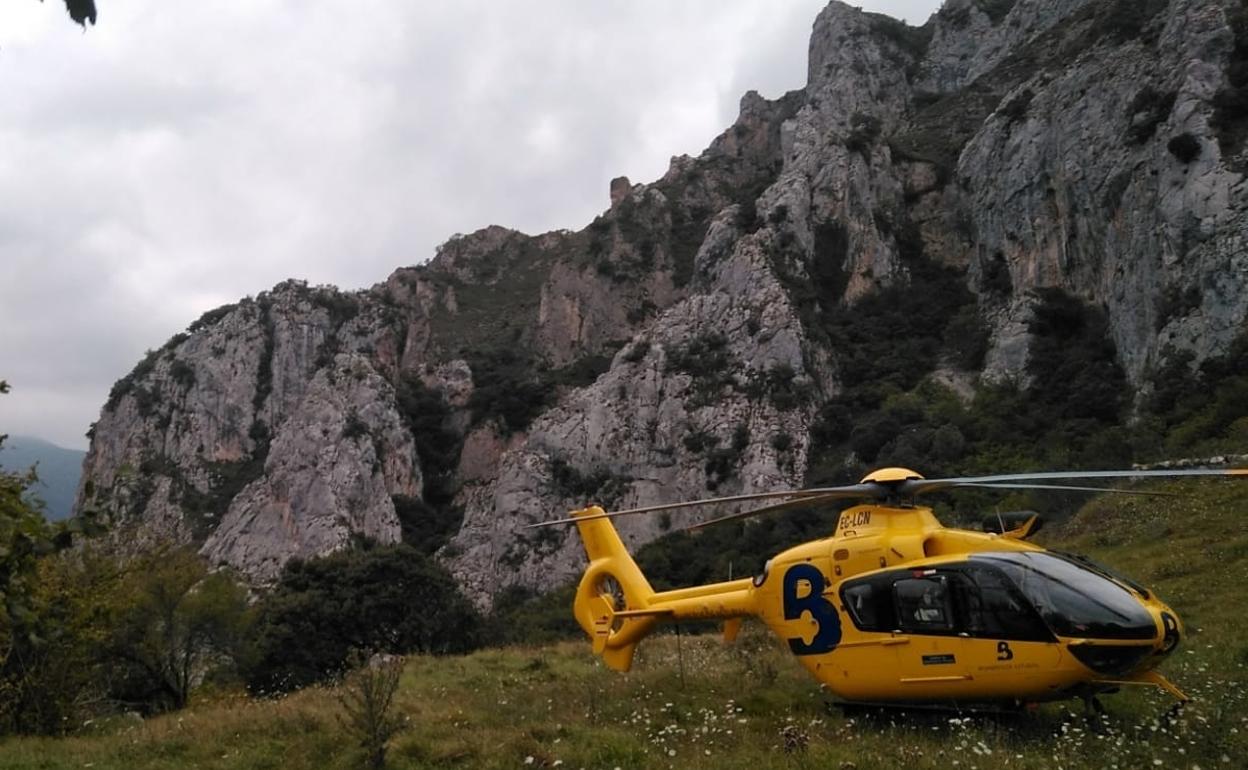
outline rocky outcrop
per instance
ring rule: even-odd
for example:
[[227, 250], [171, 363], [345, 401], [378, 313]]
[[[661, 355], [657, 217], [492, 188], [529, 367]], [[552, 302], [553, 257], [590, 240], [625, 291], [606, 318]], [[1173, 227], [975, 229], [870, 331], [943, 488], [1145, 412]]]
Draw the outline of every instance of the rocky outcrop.
[[[583, 557], [566, 533], [523, 526], [594, 500], [616, 507], [801, 484], [809, 471], [816, 412], [841, 389], [856, 354], [826, 331], [828, 313], [851, 310], [881, 290], [951, 274], [991, 336], [982, 372], [942, 359], [932, 376], [965, 397], [976, 378], [1025, 378], [1036, 289], [1058, 288], [1102, 310], [1125, 373], [1137, 386], [1174, 351], [1191, 352], [1194, 362], [1224, 352], [1248, 315], [1244, 125], [1233, 108], [1248, 27], [1221, 0], [951, 0], [921, 29], [832, 2], [813, 23], [807, 86], [773, 101], [746, 93], [737, 121], [697, 157], [675, 157], [664, 177], [648, 185], [612, 180], [609, 208], [584, 229], [530, 236], [497, 226], [450, 239], [426, 265], [402, 268], [368, 291], [349, 293], [293, 282], [209, 314], [146, 359], [116, 386], [95, 427], [79, 501], [114, 515], [118, 543], [130, 548], [163, 539], [196, 544], [209, 556], [266, 583], [288, 559], [329, 552], [360, 536], [387, 542], [422, 532], [475, 601], [485, 607], [507, 585], [544, 589], [576, 573]], [[620, 523], [625, 539], [638, 545], [686, 522], [678, 513]]]

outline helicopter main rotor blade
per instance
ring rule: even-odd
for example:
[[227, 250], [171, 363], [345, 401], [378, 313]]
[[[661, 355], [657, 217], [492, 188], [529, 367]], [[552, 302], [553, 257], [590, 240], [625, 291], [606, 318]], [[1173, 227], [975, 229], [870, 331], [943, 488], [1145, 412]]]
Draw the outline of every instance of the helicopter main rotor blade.
[[860, 498], [862, 494], [842, 492], [810, 496], [719, 517], [687, 526], [682, 531], [694, 531], [718, 524], [726, 522], [759, 515], [816, 506], [834, 500], [849, 498]]
[[939, 479], [907, 480], [897, 484], [897, 493], [902, 496], [915, 495], [959, 485], [1056, 480], [1101, 479], [1136, 479], [1194, 477], [1248, 477], [1248, 469], [1219, 469], [1201, 468], [1197, 469], [1151, 470], [1079, 471], [1066, 471], [1002, 474], [988, 476], [958, 477]]
[[786, 502], [707, 521], [706, 525], [767, 512], [802, 507], [801, 502], [810, 504], [844, 498], [876, 499], [909, 498], [924, 493], [959, 487], [1011, 489], [1046, 489], [1164, 496], [1172, 493], [1119, 490], [1108, 488], [1036, 484], [1047, 480], [1120, 479], [1132, 480], [1158, 478], [1195, 477], [1248, 477], [1248, 469], [1201, 469], [1034, 472], [931, 479], [910, 479], [894, 482], [873, 481], [837, 487], [815, 488], [756, 493], [648, 506], [588, 516], [570, 517], [525, 525], [524, 529], [571, 524], [581, 521], [652, 513], [699, 506], [782, 498], [795, 498]]
[[981, 488], [990, 489], [1030, 489], [1076, 491], [1147, 496], [1161, 496], [1182, 497], [1179, 493], [1159, 491], [1135, 490], [1101, 487], [1041, 484], [1011, 483], [992, 484], [980, 483], [958, 483], [944, 489]]
[[839, 497], [878, 497], [881, 490], [874, 484], [855, 484], [841, 487], [817, 488], [748, 494], [656, 505], [603, 513], [599, 515], [569, 517], [527, 525], [524, 529], [531, 529], [593, 520], [667, 511], [683, 508], [786, 497], [791, 498], [808, 499], [828, 495], [835, 495]]
[[848, 484], [843, 487], [829, 487], [809, 489], [787, 489], [780, 492], [757, 492], [749, 494], [735, 494], [728, 497], [717, 497], [698, 500], [687, 500], [683, 503], [666, 503], [659, 505], [646, 505], [642, 508], [631, 508], [594, 515], [581, 515], [528, 525], [523, 529], [536, 529], [542, 527], [553, 527], [558, 524], [573, 524], [579, 522], [591, 522], [595, 519], [612, 519], [626, 515], [634, 515], [644, 513], [658, 513], [662, 510], [674, 510], [678, 508], [692, 508], [701, 505], [717, 505], [727, 503], [744, 503], [750, 500], [762, 500], [786, 497], [801, 499], [817, 498], [832, 494], [836, 497], [880, 497], [881, 489], [874, 484]]

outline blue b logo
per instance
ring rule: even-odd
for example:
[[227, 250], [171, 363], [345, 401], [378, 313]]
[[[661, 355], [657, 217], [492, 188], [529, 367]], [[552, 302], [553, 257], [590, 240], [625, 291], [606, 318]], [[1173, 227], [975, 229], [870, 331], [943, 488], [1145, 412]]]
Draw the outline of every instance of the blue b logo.
[[[841, 639], [841, 629], [839, 617], [833, 605], [822, 596], [826, 584], [823, 575], [817, 568], [809, 564], [796, 564], [785, 573], [782, 588], [782, 595], [785, 620], [799, 620], [806, 611], [810, 613], [817, 627], [816, 635], [808, 645], [801, 637], [787, 639], [791, 650], [796, 655], [806, 655], [826, 653], [834, 649]], [[804, 596], [798, 596], [798, 586], [803, 579], [810, 584], [810, 592]]]

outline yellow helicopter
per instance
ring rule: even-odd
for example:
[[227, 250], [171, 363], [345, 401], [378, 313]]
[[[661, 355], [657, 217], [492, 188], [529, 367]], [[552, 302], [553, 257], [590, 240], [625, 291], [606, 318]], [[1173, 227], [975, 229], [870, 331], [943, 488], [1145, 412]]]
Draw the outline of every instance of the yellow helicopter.
[[[1082, 479], [1131, 479], [1191, 476], [1248, 476], [1248, 470], [1198, 469], [1147, 471], [1052, 472], [930, 479], [902, 467], [875, 470], [856, 485], [735, 496], [609, 512], [595, 505], [537, 526], [576, 524], [589, 560], [574, 600], [575, 617], [606, 664], [617, 671], [629, 671], [637, 644], [663, 621], [723, 619], [725, 640], [734, 640], [745, 617], [758, 617], [835, 697], [850, 704], [1021, 704], [1080, 697], [1097, 709], [1096, 695], [1127, 685], [1155, 686], [1185, 703], [1189, 697], [1155, 669], [1178, 646], [1184, 631], [1178, 615], [1151, 591], [1080, 557], [1053, 552], [1026, 541], [1042, 524], [1035, 514], [1013, 514], [985, 521], [985, 532], [943, 527], [930, 508], [912, 504], [918, 494], [953, 488], [1049, 489], [1146, 494], [1160, 493], [1052, 483]], [[661, 592], [654, 591], [616, 533], [611, 518], [701, 505], [783, 500], [694, 525], [691, 529], [749, 516], [819, 505], [847, 497], [870, 500], [842, 511], [832, 536], [795, 546], [772, 557], [755, 577]]]

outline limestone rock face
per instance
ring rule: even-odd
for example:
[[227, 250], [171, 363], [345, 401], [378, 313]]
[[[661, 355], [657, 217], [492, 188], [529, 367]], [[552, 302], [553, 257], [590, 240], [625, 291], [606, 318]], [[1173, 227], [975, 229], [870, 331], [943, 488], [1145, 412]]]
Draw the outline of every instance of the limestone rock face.
[[[610, 182], [610, 207], [583, 229], [531, 236], [496, 225], [448, 240], [427, 264], [398, 269], [373, 288], [352, 294], [292, 281], [206, 316], [149, 356], [116, 386], [95, 427], [78, 502], [112, 514], [119, 548], [167, 540], [195, 544], [214, 561], [235, 565], [259, 583], [271, 582], [288, 559], [327, 553], [363, 536], [383, 542], [425, 536], [474, 601], [486, 608], [506, 586], [548, 589], [578, 572], [584, 556], [567, 532], [523, 527], [594, 501], [617, 507], [799, 485], [807, 477], [815, 414], [842, 385], [849, 353], [819, 330], [828, 306], [850, 310], [882, 288], [921, 281], [933, 264], [960, 277], [992, 338], [982, 372], [943, 366], [932, 375], [965, 398], [977, 378], [1025, 377], [1036, 290], [1056, 288], [1103, 309], [1120, 361], [1137, 386], [1172, 351], [1189, 351], [1196, 361], [1223, 353], [1248, 317], [1248, 205], [1244, 127], [1218, 114], [1236, 52], [1232, 3], [1216, 0], [951, 0], [921, 29], [833, 1], [813, 24], [806, 86], [773, 100], [750, 91], [741, 98], [739, 118], [697, 157], [679, 156], [654, 183]], [[686, 522], [688, 513], [620, 521], [625, 541], [638, 546]]]
[[357, 534], [385, 544], [399, 540], [399, 523], [392, 500], [395, 495], [418, 496], [423, 488], [412, 434], [394, 409], [394, 390], [361, 355], [339, 354], [331, 365], [311, 378], [298, 404], [276, 430], [262, 474], [242, 489], [230, 503], [222, 520], [203, 545], [203, 551], [212, 561], [233, 565], [259, 581], [273, 580], [288, 559], [324, 555], [345, 546]]

